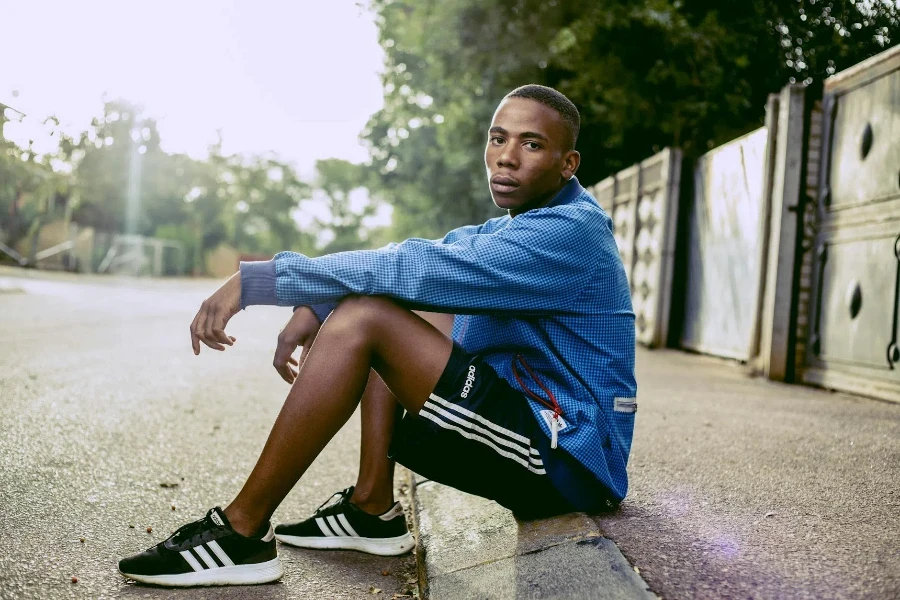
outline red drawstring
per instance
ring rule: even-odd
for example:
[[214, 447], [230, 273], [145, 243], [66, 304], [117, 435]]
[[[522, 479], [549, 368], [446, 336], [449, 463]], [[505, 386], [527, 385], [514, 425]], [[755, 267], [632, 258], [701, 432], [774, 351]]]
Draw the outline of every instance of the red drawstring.
[[[545, 406], [551, 409], [556, 417], [563, 414], [554, 395], [541, 381], [534, 373], [522, 355], [518, 354], [514, 356], [512, 363], [512, 369], [514, 376], [519, 384], [528, 396]], [[516, 364], [517, 360], [521, 363], [530, 376], [544, 392], [548, 395], [550, 402], [534, 393], [523, 381], [519, 374]]]

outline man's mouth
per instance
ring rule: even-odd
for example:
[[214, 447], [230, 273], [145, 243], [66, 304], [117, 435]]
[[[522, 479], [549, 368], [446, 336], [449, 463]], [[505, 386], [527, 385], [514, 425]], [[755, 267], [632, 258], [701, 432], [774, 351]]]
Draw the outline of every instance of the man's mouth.
[[508, 194], [514, 192], [519, 187], [519, 183], [514, 179], [510, 177], [502, 175], [493, 175], [490, 180], [492, 191], [502, 194]]

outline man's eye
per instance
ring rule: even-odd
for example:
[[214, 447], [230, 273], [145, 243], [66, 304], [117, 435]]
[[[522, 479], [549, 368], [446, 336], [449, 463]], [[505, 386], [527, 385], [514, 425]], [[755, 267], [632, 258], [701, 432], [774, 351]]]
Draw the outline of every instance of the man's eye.
[[534, 142], [526, 142], [525, 144], [528, 149], [532, 150], [536, 150], [541, 148], [541, 147], [538, 143]]
[[490, 142], [495, 145], [499, 145], [503, 143], [503, 138], [494, 136], [496, 137], [490, 137]]

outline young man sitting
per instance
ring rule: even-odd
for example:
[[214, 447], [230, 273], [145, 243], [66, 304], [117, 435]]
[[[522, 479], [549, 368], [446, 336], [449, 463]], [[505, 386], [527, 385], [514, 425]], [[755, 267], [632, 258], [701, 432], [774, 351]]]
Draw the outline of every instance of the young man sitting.
[[[345, 252], [315, 258], [284, 251], [268, 262], [248, 263], [203, 303], [190, 328], [194, 353], [199, 355], [201, 343], [220, 351], [235, 341], [224, 332], [228, 320], [247, 305], [300, 306], [280, 335], [274, 366], [292, 386], [257, 463], [239, 494], [224, 510], [217, 507], [155, 547], [119, 562], [121, 574], [140, 582], [175, 586], [263, 583], [282, 576], [274, 539], [305, 548], [343, 548], [385, 555], [402, 554], [415, 546], [399, 504], [393, 501], [393, 459], [425, 477], [496, 501], [526, 519], [577, 511], [598, 511], [620, 502], [627, 490], [626, 464], [631, 444], [635, 409], [634, 322], [628, 282], [611, 232], [611, 221], [574, 177], [581, 156], [574, 150], [580, 124], [578, 110], [565, 96], [550, 88], [530, 84], [512, 91], [498, 106], [489, 129], [485, 160], [492, 200], [509, 215], [451, 231], [441, 240], [410, 239], [378, 250]], [[305, 520], [271, 528], [271, 514], [362, 402], [362, 452], [358, 482]], [[290, 356], [298, 346], [303, 346], [299, 361]]]

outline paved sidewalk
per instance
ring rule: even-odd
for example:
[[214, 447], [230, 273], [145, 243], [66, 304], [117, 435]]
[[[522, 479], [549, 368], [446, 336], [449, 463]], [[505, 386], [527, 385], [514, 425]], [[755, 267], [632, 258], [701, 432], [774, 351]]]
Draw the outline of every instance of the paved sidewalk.
[[517, 523], [509, 512], [496, 505], [430, 482], [419, 486], [416, 493], [420, 562], [432, 598], [647, 598], [644, 582], [662, 598], [900, 598], [900, 405], [750, 378], [739, 364], [673, 351], [638, 350], [639, 411], [630, 468], [631, 492], [617, 513], [599, 516], [572, 515], [538, 522]]
[[[262, 586], [174, 590], [129, 584], [116, 570], [116, 560], [164, 540], [176, 528], [233, 498], [253, 466], [289, 389], [270, 365], [278, 331], [289, 316], [283, 308], [255, 307], [235, 317], [228, 329], [240, 341], [226, 352], [192, 354], [186, 329], [201, 301], [217, 287], [214, 280], [144, 280], [79, 276], [0, 267], [0, 600], [147, 598], [207, 599], [372, 599], [411, 598], [406, 592], [416, 584], [413, 557], [381, 557], [346, 551], [324, 552], [279, 546], [286, 574], [280, 582]], [[359, 418], [355, 415], [317, 460], [275, 514], [276, 523], [309, 515], [324, 499], [356, 481], [359, 446]]]

